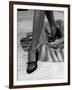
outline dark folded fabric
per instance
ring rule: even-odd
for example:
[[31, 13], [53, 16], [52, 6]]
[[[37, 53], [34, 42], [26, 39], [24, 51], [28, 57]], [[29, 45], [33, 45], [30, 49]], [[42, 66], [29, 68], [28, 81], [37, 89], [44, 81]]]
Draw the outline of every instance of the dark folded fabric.
[[23, 38], [19, 41], [22, 43], [23, 42], [28, 42], [32, 40], [33, 39], [29, 38], [25, 37], [27, 38]]

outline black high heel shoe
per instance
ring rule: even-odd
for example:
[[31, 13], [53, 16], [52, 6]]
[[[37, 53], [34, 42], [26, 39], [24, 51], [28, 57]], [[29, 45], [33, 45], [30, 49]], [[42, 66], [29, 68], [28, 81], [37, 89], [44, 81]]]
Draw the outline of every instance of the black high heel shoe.
[[57, 27], [55, 36], [57, 40], [58, 39], [62, 37], [62, 30], [61, 32], [60, 28]]
[[52, 33], [48, 33], [47, 30], [45, 30], [46, 34], [46, 35], [48, 38], [47, 37], [48, 42], [51, 42], [49, 43], [54, 42], [56, 41], [54, 40], [61, 38], [62, 37], [62, 33], [60, 29], [59, 29], [57, 26], [55, 35], [52, 35]]
[[32, 61], [31, 63], [30, 61], [26, 64], [28, 64], [27, 69], [27, 73], [30, 74], [36, 70], [37, 68], [38, 55], [38, 51], [37, 49], [35, 55], [36, 61]]

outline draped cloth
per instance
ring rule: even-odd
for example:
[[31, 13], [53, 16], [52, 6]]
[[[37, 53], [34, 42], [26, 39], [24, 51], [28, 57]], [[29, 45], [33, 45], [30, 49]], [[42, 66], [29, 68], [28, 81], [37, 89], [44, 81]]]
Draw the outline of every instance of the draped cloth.
[[[49, 57], [49, 53], [51, 57], [52, 57], [53, 61], [64, 61], [64, 22], [61, 20], [57, 20], [56, 22], [58, 27], [59, 27], [62, 33], [62, 37], [59, 39], [55, 40], [55, 42], [51, 42], [51, 43], [48, 42], [45, 30], [45, 27], [48, 27], [50, 31], [49, 24], [45, 23], [41, 34], [37, 48], [37, 49], [39, 53], [39, 60], [45, 61], [49, 60], [50, 62]], [[20, 39], [21, 45], [24, 50], [25, 51], [29, 52], [28, 51], [32, 38], [32, 32], [28, 32], [26, 35], [26, 37], [21, 39], [21, 41]]]

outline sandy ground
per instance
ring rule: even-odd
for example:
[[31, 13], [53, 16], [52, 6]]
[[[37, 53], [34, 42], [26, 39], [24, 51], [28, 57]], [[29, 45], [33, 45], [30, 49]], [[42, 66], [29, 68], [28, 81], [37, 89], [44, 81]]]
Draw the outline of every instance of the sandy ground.
[[[18, 67], [17, 65], [18, 73], [17, 71], [18, 75], [19, 76], [17, 76], [19, 81], [23, 81], [27, 80], [25, 81], [30, 80], [28, 81], [33, 80], [44, 80], [59, 79], [63, 79], [64, 77], [64, 62], [48, 62], [50, 61], [47, 62], [43, 62], [39, 60], [38, 63], [38, 67], [36, 71], [31, 74], [27, 74], [26, 72], [28, 59], [27, 60], [28, 56], [27, 55], [28, 53], [23, 50], [20, 43], [20, 38], [21, 40], [24, 36], [25, 38], [25, 36], [27, 32], [31, 32], [32, 30], [33, 21], [32, 23], [33, 19], [33, 14], [30, 12], [25, 12], [27, 13], [22, 12], [18, 12], [17, 16], [18, 14], [18, 29], [17, 27], [18, 31], [18, 34], [17, 32], [18, 36]], [[54, 13], [56, 14], [56, 18], [54, 19], [62, 19], [63, 21], [63, 13], [58, 13], [60, 12], [56, 13], [58, 12]], [[51, 61], [53, 60], [49, 60]]]

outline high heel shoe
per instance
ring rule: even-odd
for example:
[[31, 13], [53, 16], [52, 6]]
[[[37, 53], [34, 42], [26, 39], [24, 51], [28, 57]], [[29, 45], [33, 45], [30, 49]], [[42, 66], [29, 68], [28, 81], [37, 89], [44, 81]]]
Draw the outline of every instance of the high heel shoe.
[[58, 39], [62, 37], [62, 33], [60, 29], [60, 28], [57, 27], [55, 36], [57, 40]]
[[27, 69], [27, 73], [30, 74], [36, 70], [37, 68], [38, 55], [38, 51], [37, 49], [35, 55], [36, 61], [30, 61], [26, 64], [28, 64]]
[[57, 27], [56, 30], [56, 32], [53, 36], [52, 33], [48, 33], [45, 29], [46, 35], [48, 38], [47, 37], [48, 42], [51, 42], [49, 43], [54, 42], [56, 41], [54, 40], [61, 38], [62, 37], [62, 33], [60, 29], [60, 28]]

